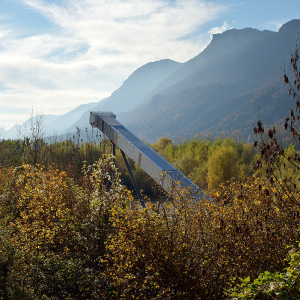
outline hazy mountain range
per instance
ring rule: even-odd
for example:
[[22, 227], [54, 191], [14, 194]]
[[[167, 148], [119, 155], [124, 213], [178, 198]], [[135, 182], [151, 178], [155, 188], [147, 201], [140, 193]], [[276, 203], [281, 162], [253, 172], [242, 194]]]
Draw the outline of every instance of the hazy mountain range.
[[[137, 135], [153, 142], [163, 135], [173, 138], [179, 135], [183, 137], [193, 137], [197, 132], [218, 134], [221, 130], [230, 133], [237, 128], [247, 137], [252, 134], [252, 129], [260, 114], [262, 121], [272, 124], [281, 122], [294, 104], [293, 99], [287, 95], [287, 87], [283, 85], [283, 73], [280, 67], [289, 67], [290, 57], [290, 50], [294, 50], [296, 42], [296, 33], [300, 31], [300, 20], [292, 20], [281, 27], [278, 32], [262, 31], [250, 28], [228, 30], [221, 34], [215, 34], [207, 48], [198, 55], [183, 64], [167, 59], [146, 64], [132, 73], [119, 89], [113, 92], [111, 96], [98, 102], [81, 105], [68, 113], [60, 116], [45, 116], [45, 133], [50, 134], [62, 134], [68, 132], [73, 132], [78, 128], [88, 128], [89, 111], [112, 111], [117, 114], [117, 119]], [[5, 138], [16, 138], [15, 127], [6, 131]]]

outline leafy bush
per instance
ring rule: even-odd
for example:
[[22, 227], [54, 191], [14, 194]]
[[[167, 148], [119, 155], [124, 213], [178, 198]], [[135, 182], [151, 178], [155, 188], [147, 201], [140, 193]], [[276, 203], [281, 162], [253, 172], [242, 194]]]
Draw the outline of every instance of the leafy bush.
[[[284, 259], [287, 254], [286, 246], [298, 238], [299, 217], [292, 222], [282, 209], [284, 204], [275, 198], [273, 190], [259, 189], [260, 183], [258, 179], [253, 178], [243, 183], [233, 182], [228, 187], [224, 186], [222, 192], [214, 194], [215, 198], [219, 198], [219, 202], [204, 199], [200, 202], [194, 202], [189, 190], [174, 190], [173, 200], [168, 206], [161, 204], [159, 214], [157, 206], [149, 203], [147, 211], [136, 208], [112, 207], [112, 220], [115, 227], [115, 232], [107, 242], [108, 253], [105, 260], [106, 266], [105, 275], [118, 289], [118, 297], [125, 299], [132, 297], [140, 299], [189, 299], [220, 299], [224, 297], [223, 290], [228, 287], [229, 278], [234, 277], [257, 276], [265, 270], [278, 271], [285, 267]], [[299, 214], [299, 207], [294, 206], [289, 207]]]
[[126, 207], [131, 196], [120, 183], [119, 174], [115, 168], [112, 156], [105, 156], [92, 166], [86, 167], [82, 186], [77, 185], [65, 172], [61, 172], [53, 166], [47, 170], [41, 167], [36, 167], [25, 165], [15, 168], [11, 177], [6, 179], [5, 185], [0, 200], [0, 212], [1, 228], [0, 249], [1, 253], [0, 264], [0, 276], [2, 280], [0, 286], [0, 295], [9, 299], [105, 299], [112, 287], [102, 276], [103, 268], [101, 261], [106, 252], [105, 243], [114, 230], [111, 220], [111, 207]]
[[236, 278], [233, 278], [232, 281], [234, 287], [228, 290], [228, 297], [235, 299], [243, 299], [247, 300], [254, 299], [300, 299], [300, 283], [299, 279], [300, 272], [299, 268], [300, 260], [300, 252], [299, 247], [289, 250], [289, 256], [288, 260], [290, 265], [282, 271], [284, 272], [276, 272], [272, 273], [268, 271], [262, 273], [252, 282], [250, 282], [250, 276], [244, 279], [240, 278], [238, 279], [242, 282], [239, 284], [235, 284]]

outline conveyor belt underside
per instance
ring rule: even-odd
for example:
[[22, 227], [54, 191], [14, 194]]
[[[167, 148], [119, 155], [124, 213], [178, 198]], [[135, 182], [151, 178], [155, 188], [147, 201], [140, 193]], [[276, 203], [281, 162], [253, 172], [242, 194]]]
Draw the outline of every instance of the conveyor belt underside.
[[180, 185], [186, 188], [191, 188], [200, 192], [196, 198], [202, 198], [203, 194], [199, 187], [187, 178], [174, 167], [159, 155], [152, 149], [116, 120], [114, 114], [110, 112], [90, 112], [90, 125], [99, 129], [116, 145], [125, 153], [151, 177], [169, 193], [171, 187]]

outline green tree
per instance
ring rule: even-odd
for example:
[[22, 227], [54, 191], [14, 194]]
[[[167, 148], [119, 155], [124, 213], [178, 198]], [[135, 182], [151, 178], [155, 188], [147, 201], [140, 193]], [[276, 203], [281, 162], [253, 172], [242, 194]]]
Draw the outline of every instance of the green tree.
[[231, 146], [226, 147], [222, 146], [215, 150], [208, 160], [207, 166], [208, 170], [208, 185], [209, 189], [213, 189], [218, 188], [220, 184], [232, 180], [230, 179], [238, 174], [237, 157], [237, 153], [235, 149]]
[[253, 147], [250, 143], [246, 143], [248, 144], [243, 145], [243, 151], [241, 156], [241, 160], [240, 160], [242, 169], [244, 172], [245, 177], [247, 177], [251, 176], [252, 173], [253, 175], [254, 169], [254, 165], [255, 167], [254, 160], [254, 151]]
[[161, 137], [157, 142], [153, 144], [153, 148], [157, 151], [157, 150], [161, 150], [165, 149], [165, 148], [168, 144], [172, 143], [172, 142], [171, 138], [163, 137]]

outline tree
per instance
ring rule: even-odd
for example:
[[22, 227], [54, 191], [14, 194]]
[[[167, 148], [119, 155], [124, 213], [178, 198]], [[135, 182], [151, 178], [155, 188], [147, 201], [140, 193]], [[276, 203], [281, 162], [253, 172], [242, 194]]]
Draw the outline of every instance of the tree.
[[165, 148], [168, 144], [172, 143], [172, 142], [171, 138], [163, 137], [161, 137], [157, 142], [153, 144], [153, 147], [156, 148], [161, 149], [165, 149]]
[[240, 133], [241, 132], [237, 129], [233, 131], [231, 135], [232, 135], [232, 139], [237, 143], [239, 144], [240, 143], [244, 143], [245, 141], [244, 136]]
[[241, 162], [244, 173], [246, 177], [248, 177], [253, 173], [254, 165], [255, 167], [254, 160], [254, 151], [253, 146], [249, 143], [245, 144], [247, 145], [243, 145], [243, 151], [241, 157]]
[[29, 136], [31, 147], [30, 155], [31, 153], [33, 163], [34, 165], [38, 163], [40, 151], [44, 142], [43, 140], [44, 136], [44, 123], [45, 119], [43, 114], [37, 114], [34, 117], [33, 108], [31, 112], [29, 115], [30, 116], [29, 123], [30, 124], [29, 131]]
[[203, 139], [203, 136], [201, 132], [197, 132], [194, 136], [194, 137], [196, 140], [200, 140]]
[[17, 129], [18, 131], [18, 137], [23, 140], [23, 158], [24, 162], [36, 164], [40, 162], [39, 161], [41, 151], [40, 151], [44, 143], [44, 124], [45, 118], [42, 112], [41, 114], [34, 113], [33, 109], [29, 112], [27, 121], [25, 121], [22, 125], [18, 125]]
[[208, 170], [208, 188], [213, 189], [218, 188], [221, 183], [225, 183], [238, 174], [237, 161], [237, 153], [235, 149], [231, 146], [226, 147], [222, 146], [215, 150], [208, 160], [207, 166]]

